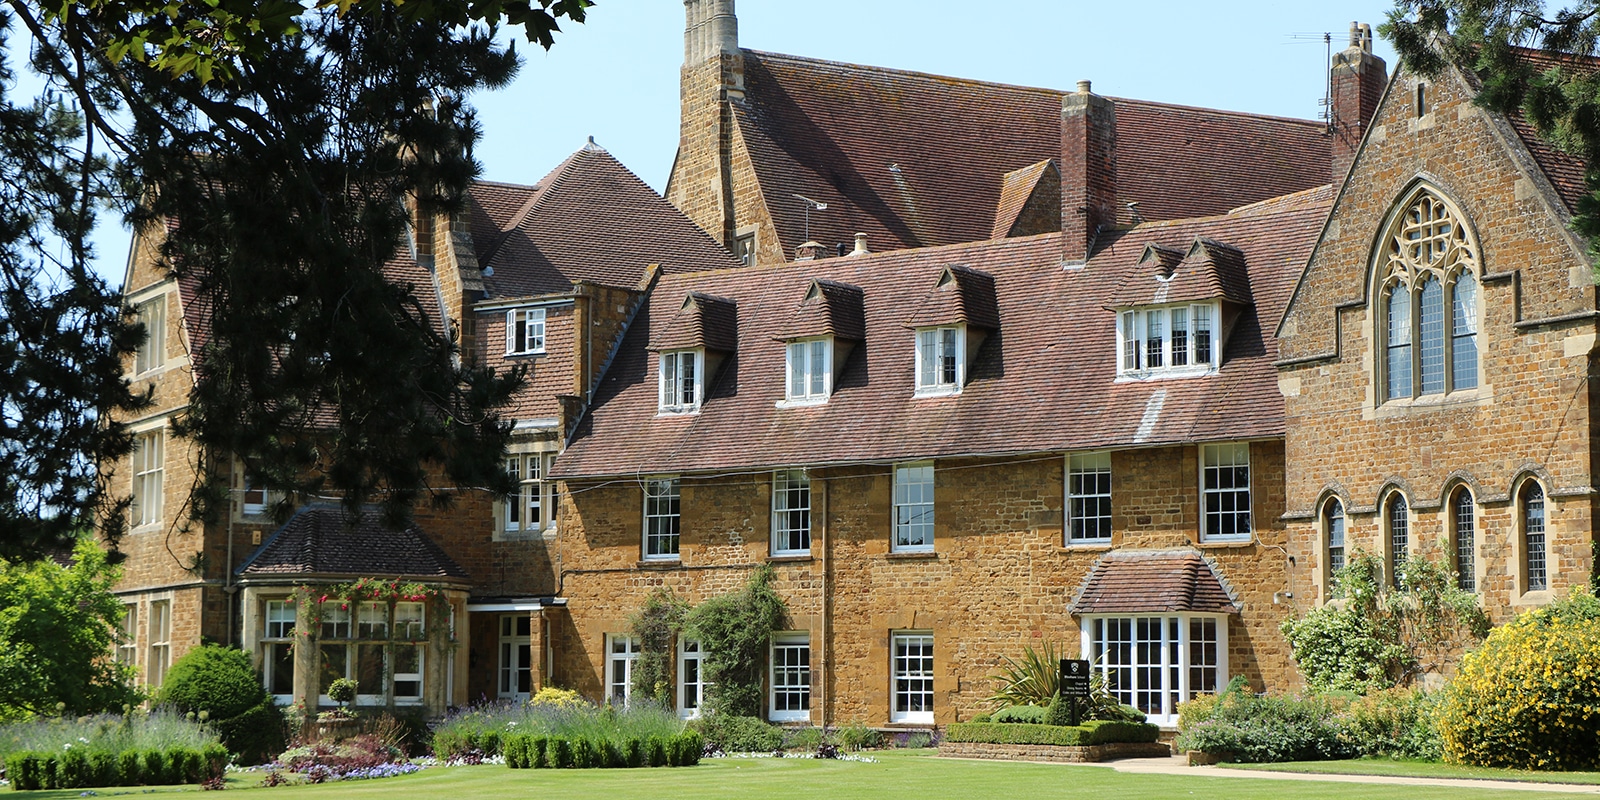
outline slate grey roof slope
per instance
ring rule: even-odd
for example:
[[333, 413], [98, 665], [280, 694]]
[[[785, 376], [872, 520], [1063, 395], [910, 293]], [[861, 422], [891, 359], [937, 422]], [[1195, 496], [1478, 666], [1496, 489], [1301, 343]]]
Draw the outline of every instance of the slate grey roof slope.
[[385, 524], [378, 510], [367, 506], [353, 521], [340, 505], [314, 504], [302, 507], [236, 570], [243, 579], [289, 576], [364, 576], [466, 581], [469, 575], [414, 523], [398, 528]]

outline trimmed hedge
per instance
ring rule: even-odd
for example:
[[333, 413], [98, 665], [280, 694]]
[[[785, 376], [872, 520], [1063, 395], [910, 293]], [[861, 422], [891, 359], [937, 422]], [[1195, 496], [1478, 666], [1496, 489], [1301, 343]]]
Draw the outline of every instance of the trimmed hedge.
[[1112, 743], [1145, 743], [1157, 741], [1160, 728], [1153, 724], [1106, 720], [1102, 721], [1090, 721], [1078, 726], [1061, 726], [1021, 723], [952, 723], [946, 729], [944, 741], [994, 744], [1028, 744], [1066, 746], [1088, 746]]
[[652, 737], [646, 740], [631, 738], [620, 744], [606, 740], [556, 738], [533, 734], [511, 734], [501, 738], [500, 745], [508, 767], [515, 769], [538, 768], [621, 768], [651, 766], [692, 766], [698, 764], [704, 747], [704, 740], [696, 731], [686, 731], [670, 738]]
[[229, 752], [222, 744], [211, 744], [202, 749], [175, 747], [165, 751], [129, 751], [116, 755], [104, 752], [86, 753], [81, 750], [68, 750], [61, 753], [15, 752], [6, 755], [7, 772], [13, 788], [19, 790], [70, 789], [117, 786], [198, 784], [209, 778], [222, 775], [229, 761]]
[[1046, 720], [1049, 710], [1046, 706], [1019, 705], [1005, 707], [993, 713], [990, 720], [994, 723], [1029, 724], [1051, 724]]

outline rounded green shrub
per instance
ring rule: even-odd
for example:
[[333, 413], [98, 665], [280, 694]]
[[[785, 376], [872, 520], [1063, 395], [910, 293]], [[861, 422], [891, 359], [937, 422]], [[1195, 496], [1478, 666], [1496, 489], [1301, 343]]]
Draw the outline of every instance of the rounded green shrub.
[[148, 785], [162, 785], [175, 782], [169, 779], [166, 754], [162, 750], [151, 749], [143, 752], [143, 784]]
[[241, 650], [208, 644], [187, 653], [173, 664], [157, 694], [157, 703], [173, 706], [185, 713], [206, 712], [211, 721], [226, 719], [245, 713], [269, 698], [248, 654]]
[[118, 785], [127, 786], [135, 786], [143, 783], [143, 758], [138, 750], [128, 750], [118, 755]]
[[1564, 771], [1600, 769], [1600, 601], [1581, 588], [1567, 598], [1523, 614], [1492, 632], [1479, 649], [1465, 656], [1458, 672], [1445, 689], [1437, 718], [1446, 761], [1482, 766]]
[[711, 712], [692, 722], [691, 726], [703, 736], [705, 740], [716, 745], [726, 752], [773, 752], [783, 746], [784, 730], [755, 717], [731, 715]]

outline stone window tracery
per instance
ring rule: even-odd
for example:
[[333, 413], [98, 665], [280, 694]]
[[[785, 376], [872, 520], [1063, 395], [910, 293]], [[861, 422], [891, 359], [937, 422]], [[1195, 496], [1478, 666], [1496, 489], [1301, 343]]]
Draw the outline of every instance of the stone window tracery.
[[1478, 387], [1479, 269], [1478, 250], [1459, 214], [1442, 198], [1425, 188], [1416, 191], [1389, 231], [1378, 264], [1378, 331], [1383, 341], [1382, 376], [1379, 380], [1385, 401], [1406, 400]]

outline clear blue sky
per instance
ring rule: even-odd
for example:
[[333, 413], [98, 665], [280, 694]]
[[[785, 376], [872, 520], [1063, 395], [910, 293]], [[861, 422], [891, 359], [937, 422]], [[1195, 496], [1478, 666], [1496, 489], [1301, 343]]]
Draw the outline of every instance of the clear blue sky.
[[[1324, 93], [1326, 62], [1321, 32], [1332, 33], [1335, 52], [1347, 44], [1350, 21], [1380, 24], [1391, 5], [1381, 0], [1323, 3], [1289, 1], [1208, 3], [1179, 0], [1086, 3], [1043, 0], [979, 3], [944, 0], [737, 0], [741, 46], [754, 49], [1024, 85], [1066, 89], [1087, 78], [1099, 94], [1313, 119]], [[548, 53], [523, 41], [517, 48], [526, 58], [518, 80], [508, 88], [475, 98], [485, 135], [477, 151], [485, 179], [533, 184], [591, 136], [659, 192], [665, 187], [678, 139], [678, 83], [684, 16], [680, 0], [599, 0], [585, 25], [569, 25]], [[131, 235], [109, 220], [96, 238], [104, 275], [120, 283]], [[1393, 50], [1379, 37], [1375, 49], [1394, 68]]]

